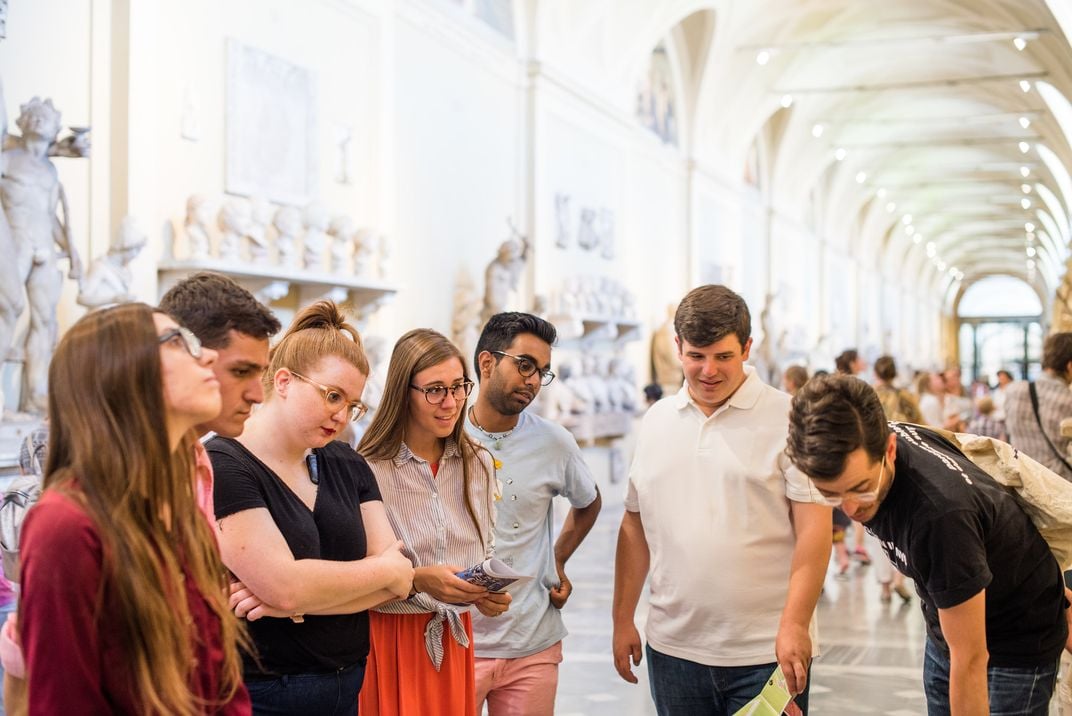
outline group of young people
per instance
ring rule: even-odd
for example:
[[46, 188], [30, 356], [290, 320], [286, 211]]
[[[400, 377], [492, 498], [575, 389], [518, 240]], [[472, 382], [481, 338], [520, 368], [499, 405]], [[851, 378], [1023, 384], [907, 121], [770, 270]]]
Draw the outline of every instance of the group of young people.
[[[381, 402], [355, 450], [339, 439], [367, 410], [361, 398], [370, 369], [360, 336], [335, 304], [321, 301], [303, 309], [271, 349], [268, 341], [281, 327], [269, 311], [230, 279], [202, 272], [171, 288], [157, 308], [131, 303], [88, 313], [62, 337], [49, 370], [49, 435], [43, 495], [23, 524], [21, 596], [13, 639], [24, 661], [8, 681], [22, 680], [29, 713], [232, 714], [449, 714], [552, 714], [564, 632], [560, 612], [573, 591], [564, 567], [595, 522], [602, 500], [576, 443], [566, 430], [526, 410], [553, 374], [554, 326], [530, 313], [497, 313], [484, 328], [473, 356], [479, 394], [462, 354], [446, 337], [426, 328], [406, 332], [393, 347]], [[1045, 713], [1060, 651], [1066, 645], [1068, 604], [1058, 564], [1016, 500], [936, 433], [888, 422], [873, 388], [847, 375], [812, 379], [793, 398], [763, 383], [749, 366], [750, 316], [742, 297], [720, 285], [691, 290], [678, 307], [673, 325], [685, 384], [644, 415], [630, 474], [615, 563], [613, 656], [617, 671], [630, 682], [644, 652], [634, 616], [646, 580], [651, 592], [646, 634], [650, 689], [659, 714], [733, 713], [759, 692], [777, 666], [806, 713], [812, 659], [819, 651], [814, 615], [831, 551], [831, 506], [872, 530], [898, 568], [915, 580], [929, 630], [925, 679], [930, 714]], [[456, 575], [493, 555], [533, 579], [512, 594], [491, 592]], [[561, 495], [572, 507], [555, 539], [552, 500]]]
[[[7, 680], [21, 681], [28, 713], [257, 714], [476, 714], [486, 700], [492, 713], [551, 713], [564, 629], [558, 612], [571, 592], [564, 565], [590, 529], [601, 506], [597, 488], [569, 432], [524, 411], [549, 380], [552, 325], [530, 314], [506, 313], [491, 317], [475, 354], [481, 397], [469, 406], [474, 383], [459, 348], [433, 329], [409, 330], [393, 348], [382, 399], [356, 450], [339, 439], [367, 412], [361, 397], [370, 369], [360, 336], [336, 305], [325, 300], [304, 308], [271, 349], [268, 342], [281, 328], [273, 314], [233, 281], [219, 275], [200, 272], [165, 293], [159, 308], [130, 303], [88, 313], [62, 337], [50, 367], [49, 441], [42, 499], [29, 511], [23, 527], [21, 593], [14, 640], [25, 661]], [[490, 592], [455, 575], [495, 555], [534, 578], [512, 594]], [[572, 507], [559, 539], [553, 541], [551, 499], [567, 497]]]

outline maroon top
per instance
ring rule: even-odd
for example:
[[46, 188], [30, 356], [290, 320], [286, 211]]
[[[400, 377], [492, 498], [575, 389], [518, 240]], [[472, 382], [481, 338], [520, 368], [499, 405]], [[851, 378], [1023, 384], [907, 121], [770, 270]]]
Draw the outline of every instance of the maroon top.
[[[99, 620], [94, 608], [102, 575], [102, 544], [96, 527], [85, 511], [67, 496], [48, 489], [24, 520], [21, 555], [22, 595], [18, 625], [29, 673], [29, 714], [140, 714], [139, 697], [118, 658], [119, 642], [108, 616], [115, 608], [109, 589], [104, 590], [104, 610]], [[218, 620], [188, 574], [186, 581], [187, 603], [198, 637], [194, 656], [197, 667], [191, 686], [194, 695], [203, 699], [214, 699], [218, 696], [223, 654]], [[252, 712], [249, 697], [243, 685], [228, 704], [205, 713], [247, 716]]]

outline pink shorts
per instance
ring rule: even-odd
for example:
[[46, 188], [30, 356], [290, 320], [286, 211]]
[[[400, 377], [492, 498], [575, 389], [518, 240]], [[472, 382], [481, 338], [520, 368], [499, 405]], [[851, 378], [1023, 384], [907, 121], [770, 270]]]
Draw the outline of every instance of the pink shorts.
[[558, 679], [558, 665], [562, 660], [562, 641], [530, 656], [510, 659], [475, 658], [477, 712], [480, 713], [486, 699], [489, 716], [501, 716], [507, 714], [521, 716], [553, 716]]

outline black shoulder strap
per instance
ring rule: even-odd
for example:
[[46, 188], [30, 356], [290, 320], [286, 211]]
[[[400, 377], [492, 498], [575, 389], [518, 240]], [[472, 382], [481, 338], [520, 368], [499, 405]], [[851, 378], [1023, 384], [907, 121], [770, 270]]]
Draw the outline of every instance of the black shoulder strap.
[[1039, 403], [1037, 391], [1035, 383], [1032, 380], [1029, 384], [1029, 395], [1034, 415], [1040, 431], [1046, 442], [1054, 454], [1071, 475], [1072, 473], [1072, 466], [1057, 449], [1046, 432], [1041, 420], [1039, 408]]

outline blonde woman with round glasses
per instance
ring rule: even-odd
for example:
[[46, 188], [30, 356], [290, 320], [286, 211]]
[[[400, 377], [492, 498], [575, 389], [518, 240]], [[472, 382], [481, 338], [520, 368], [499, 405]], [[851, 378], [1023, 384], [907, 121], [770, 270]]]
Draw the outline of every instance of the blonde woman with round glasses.
[[236, 439], [216, 437], [207, 444], [215, 473], [215, 506], [222, 559], [238, 579], [230, 599], [236, 614], [247, 618], [257, 655], [245, 659], [245, 679], [257, 714], [355, 714], [369, 647], [368, 608], [409, 593], [414, 571], [391, 530], [374, 476], [363, 459], [337, 437], [348, 424], [366, 412], [360, 398], [370, 369], [357, 331], [346, 322], [335, 304], [323, 300], [303, 310], [270, 354], [263, 406], [248, 419], [244, 432]]
[[228, 607], [226, 575], [209, 525], [197, 505], [192, 477], [192, 429], [218, 415], [221, 403], [219, 384], [212, 367], [218, 355], [169, 317], [141, 303], [88, 313], [70, 328], [58, 345], [49, 368], [50, 438], [41, 500], [28, 512], [22, 531], [21, 597], [18, 626], [27, 669], [29, 710], [33, 714], [150, 714], [155, 715], [250, 714], [250, 702], [242, 683], [238, 644], [243, 640], [242, 628]]
[[424, 328], [405, 333], [393, 349], [381, 404], [358, 449], [368, 461], [380, 486], [390, 521], [415, 569], [411, 596], [376, 608], [371, 615], [372, 647], [367, 671], [368, 681], [361, 695], [361, 713], [367, 716], [476, 716], [476, 700], [470, 605], [486, 616], [497, 616], [508, 610], [509, 594], [494, 594], [459, 579], [455, 574], [493, 555], [494, 502], [498, 493], [491, 456], [467, 436], [462, 418], [472, 384], [459, 351], [445, 336]]

